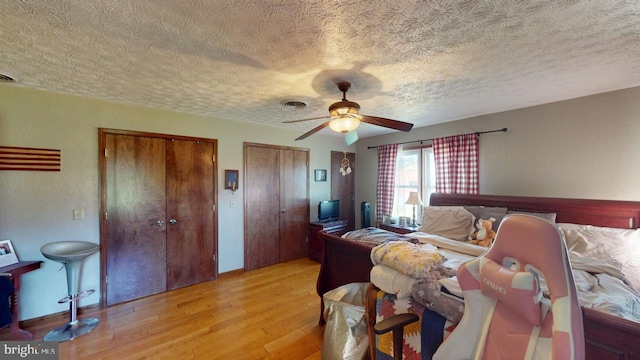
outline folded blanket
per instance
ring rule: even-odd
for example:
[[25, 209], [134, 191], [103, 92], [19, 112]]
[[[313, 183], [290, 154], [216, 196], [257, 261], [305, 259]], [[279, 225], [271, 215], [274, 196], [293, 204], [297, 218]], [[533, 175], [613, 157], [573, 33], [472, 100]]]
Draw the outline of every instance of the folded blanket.
[[459, 297], [441, 291], [440, 281], [456, 275], [457, 270], [443, 266], [434, 266], [430, 269], [428, 278], [419, 279], [413, 283], [412, 292], [413, 299], [427, 308], [443, 316], [452, 322], [456, 323], [461, 320], [464, 310], [464, 300]]
[[435, 246], [427, 244], [420, 245], [402, 241], [403, 242], [392, 242], [381, 244], [373, 248], [371, 252], [371, 260], [374, 265], [383, 264], [396, 270], [404, 274], [417, 278], [428, 278], [431, 266], [441, 264], [447, 259], [438, 250]]
[[403, 297], [411, 296], [411, 293], [413, 284], [417, 279], [402, 273], [384, 265], [380, 264], [372, 267], [370, 274], [370, 279], [373, 284], [385, 293], [394, 294], [398, 297], [402, 298]]
[[346, 239], [367, 244], [374, 246], [392, 241], [409, 241], [417, 243], [417, 239], [374, 227], [360, 229], [351, 231], [341, 236]]

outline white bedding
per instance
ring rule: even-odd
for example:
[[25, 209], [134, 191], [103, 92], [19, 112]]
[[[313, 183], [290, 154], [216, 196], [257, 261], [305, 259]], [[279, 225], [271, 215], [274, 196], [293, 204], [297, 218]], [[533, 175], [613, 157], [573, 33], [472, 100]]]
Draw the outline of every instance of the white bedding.
[[406, 297], [411, 295], [411, 291], [413, 284], [417, 279], [408, 275], [406, 275], [383, 264], [373, 265], [370, 275], [371, 282], [384, 292], [397, 295], [398, 298]]
[[[640, 297], [626, 284], [622, 280], [624, 276], [618, 263], [608, 259], [599, 259], [583, 256], [574, 251], [569, 251], [570, 259], [580, 304], [585, 307], [594, 309], [635, 321], [640, 321]], [[442, 265], [456, 269], [463, 263], [484, 253], [487, 248], [420, 232], [406, 234], [412, 238], [416, 238], [422, 243], [435, 245], [447, 259]], [[413, 285], [420, 280], [383, 265], [375, 265], [371, 272], [371, 282], [385, 292], [395, 294], [399, 297], [410, 296]], [[458, 287], [456, 279], [441, 279], [439, 284], [446, 285], [450, 292], [455, 293]], [[541, 286], [546, 288], [543, 280]]]

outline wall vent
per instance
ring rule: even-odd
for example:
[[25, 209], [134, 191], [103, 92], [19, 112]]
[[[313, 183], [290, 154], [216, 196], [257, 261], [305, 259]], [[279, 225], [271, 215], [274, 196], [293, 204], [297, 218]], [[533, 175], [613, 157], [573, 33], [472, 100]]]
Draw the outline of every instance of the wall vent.
[[282, 102], [282, 105], [286, 108], [302, 109], [307, 107], [307, 105], [305, 102], [294, 100], [287, 100]]

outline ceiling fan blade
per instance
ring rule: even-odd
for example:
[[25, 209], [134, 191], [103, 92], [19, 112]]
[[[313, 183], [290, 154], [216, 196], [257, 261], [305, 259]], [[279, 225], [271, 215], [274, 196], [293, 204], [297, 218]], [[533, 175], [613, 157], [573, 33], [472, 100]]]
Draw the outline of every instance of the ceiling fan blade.
[[413, 128], [413, 124], [396, 120], [360, 114], [360, 120], [363, 122], [384, 127], [402, 131], [409, 131]]
[[332, 117], [331, 115], [328, 115], [324, 116], [316, 117], [300, 119], [295, 120], [283, 121], [283, 123], [294, 123], [306, 121], [313, 120], [330, 118]]
[[315, 133], [323, 129], [329, 125], [330, 121], [328, 121], [318, 126], [304, 134], [294, 140], [302, 140]]

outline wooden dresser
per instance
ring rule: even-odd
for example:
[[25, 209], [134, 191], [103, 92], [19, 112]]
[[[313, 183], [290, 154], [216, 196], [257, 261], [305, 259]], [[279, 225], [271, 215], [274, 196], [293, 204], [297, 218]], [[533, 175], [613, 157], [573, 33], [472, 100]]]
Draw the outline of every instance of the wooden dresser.
[[308, 255], [310, 259], [321, 262], [324, 251], [324, 246], [322, 241], [318, 235], [320, 231], [323, 231], [338, 236], [343, 235], [347, 230], [348, 220], [336, 220], [338, 221], [324, 222], [312, 222], [309, 224], [308, 237]]

